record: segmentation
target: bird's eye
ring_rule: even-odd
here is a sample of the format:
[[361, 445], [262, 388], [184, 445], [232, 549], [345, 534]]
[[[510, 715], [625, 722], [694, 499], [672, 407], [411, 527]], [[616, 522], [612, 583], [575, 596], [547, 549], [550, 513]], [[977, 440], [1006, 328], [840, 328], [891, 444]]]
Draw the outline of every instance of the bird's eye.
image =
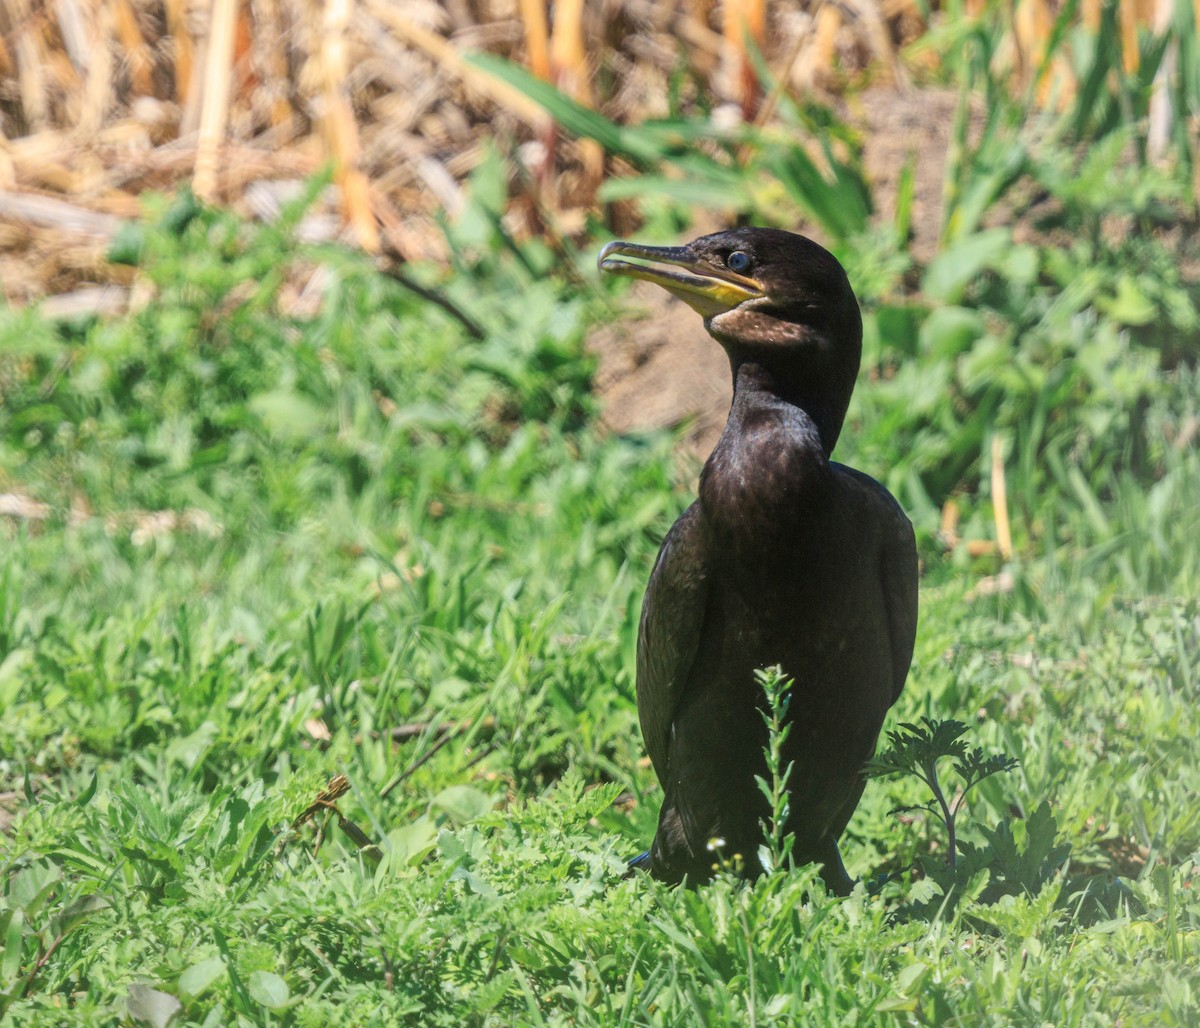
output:
[[751, 265], [752, 261], [750, 255], [743, 251], [733, 251], [728, 257], [726, 262], [728, 267], [735, 272], [745, 272]]

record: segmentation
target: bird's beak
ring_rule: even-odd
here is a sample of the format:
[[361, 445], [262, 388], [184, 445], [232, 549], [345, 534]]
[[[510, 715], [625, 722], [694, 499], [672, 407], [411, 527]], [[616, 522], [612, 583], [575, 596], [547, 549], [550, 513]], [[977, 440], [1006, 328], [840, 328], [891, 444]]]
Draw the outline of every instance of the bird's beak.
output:
[[[687, 247], [653, 247], [621, 241], [607, 243], [599, 255], [598, 266], [601, 271], [643, 279], [658, 285], [685, 302], [706, 319], [733, 309], [745, 301], [766, 296], [765, 290], [756, 280], [710, 264], [700, 259]], [[631, 257], [655, 264], [630, 263], [617, 257]], [[670, 270], [653, 264], [686, 269], [681, 271]]]

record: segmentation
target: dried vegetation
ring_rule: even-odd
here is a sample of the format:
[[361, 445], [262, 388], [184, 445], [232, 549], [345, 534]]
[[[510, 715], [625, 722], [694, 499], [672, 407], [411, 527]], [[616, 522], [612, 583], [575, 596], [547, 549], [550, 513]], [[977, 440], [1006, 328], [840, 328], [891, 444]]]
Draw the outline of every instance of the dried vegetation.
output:
[[[9, 303], [65, 293], [64, 312], [110, 311], [124, 302], [132, 271], [106, 262], [106, 249], [121, 220], [139, 215], [139, 193], [190, 184], [199, 197], [270, 219], [298, 180], [329, 167], [334, 183], [309, 228], [314, 236], [334, 236], [403, 261], [445, 256], [437, 215], [461, 208], [463, 179], [478, 162], [484, 139], [501, 138], [517, 148], [510, 214], [513, 232], [581, 232], [601, 181], [626, 169], [596, 142], [565, 137], [531, 97], [463, 59], [474, 50], [501, 54], [620, 124], [688, 111], [720, 120], [771, 119], [776, 98], [762, 95], [751, 63], [757, 46], [779, 81], [800, 95], [833, 95], [872, 79], [899, 89], [938, 75], [938, 38], [959, 18], [984, 7], [980, 0], [940, 5], [931, 15], [918, 0], [857, 0], [768, 5], [764, 0], [596, 0], [549, 4], [544, 0], [329, 0], [215, 0], [209, 5], [176, 0], [4, 0], [0, 5], [0, 279]], [[1017, 4], [1001, 60], [1019, 81], [1034, 75], [1059, 10], [1043, 0]], [[1119, 22], [1131, 38], [1126, 52], [1137, 60], [1136, 30], [1171, 5], [1151, 0], [1122, 0]], [[1075, 88], [1067, 66], [1058, 60], [1042, 77], [1041, 91], [1060, 102]], [[1083, 0], [1077, 17], [1098, 25], [1100, 0]], [[632, 213], [616, 205], [606, 212], [614, 227], [625, 228]]]

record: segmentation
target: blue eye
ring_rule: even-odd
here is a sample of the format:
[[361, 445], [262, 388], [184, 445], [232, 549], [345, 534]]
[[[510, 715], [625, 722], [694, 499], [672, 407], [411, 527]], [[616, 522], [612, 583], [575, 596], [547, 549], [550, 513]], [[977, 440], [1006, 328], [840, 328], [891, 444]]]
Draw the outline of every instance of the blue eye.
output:
[[745, 251], [734, 251], [727, 257], [727, 266], [732, 270], [739, 273], [747, 270], [750, 266], [752, 262], [751, 258]]

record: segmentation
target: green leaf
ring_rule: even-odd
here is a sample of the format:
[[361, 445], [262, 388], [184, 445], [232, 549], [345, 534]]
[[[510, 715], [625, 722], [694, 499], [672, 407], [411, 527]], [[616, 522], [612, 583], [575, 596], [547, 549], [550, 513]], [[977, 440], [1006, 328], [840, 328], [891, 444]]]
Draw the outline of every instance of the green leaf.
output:
[[128, 1014], [133, 1020], [147, 1023], [157, 1028], [164, 1028], [182, 1008], [182, 1004], [175, 996], [141, 983], [134, 983], [129, 986], [127, 1005]]
[[1150, 324], [1157, 316], [1157, 309], [1155, 305], [1140, 288], [1136, 280], [1127, 274], [1123, 274], [1117, 279], [1115, 296], [1098, 298], [1097, 305], [1116, 321], [1126, 325], [1136, 326]]
[[430, 817], [419, 817], [410, 823], [394, 829], [386, 835], [387, 844], [383, 847], [386, 857], [380, 868], [380, 872], [389, 867], [394, 871], [419, 863], [435, 847], [438, 828]]
[[166, 748], [166, 755], [169, 760], [177, 761], [190, 771], [194, 768], [220, 735], [220, 729], [214, 722], [206, 720], [193, 732], [181, 738], [171, 739]]
[[93, 913], [109, 909], [112, 905], [106, 897], [98, 893], [92, 893], [77, 898], [68, 904], [50, 920], [49, 933], [56, 937], [67, 934]]
[[1011, 244], [1011, 231], [1003, 227], [988, 229], [969, 236], [951, 246], [937, 255], [927, 269], [922, 282], [922, 290], [931, 298], [949, 303], [959, 303], [968, 285], [981, 273], [1002, 257]]
[[8, 916], [4, 932], [4, 948], [3, 957], [0, 961], [0, 979], [4, 984], [14, 982], [21, 968], [24, 944], [25, 912], [18, 908], [5, 912]]
[[325, 430], [324, 413], [312, 401], [294, 392], [280, 390], [258, 394], [250, 399], [248, 407], [262, 422], [264, 427], [269, 434], [285, 439], [300, 440], [313, 437]]
[[56, 887], [62, 880], [63, 875], [60, 868], [48, 860], [41, 860], [21, 870], [12, 878], [7, 897], [8, 905], [13, 908], [22, 910], [29, 915], [36, 914]]
[[183, 972], [179, 978], [178, 987], [181, 992], [190, 997], [196, 997], [202, 994], [219, 978], [225, 975], [225, 962], [221, 957], [216, 956], [201, 961], [192, 965]]
[[432, 805], [449, 815], [451, 819], [460, 823], [466, 823], [490, 811], [496, 803], [490, 795], [470, 786], [462, 785], [454, 785], [443, 790], [432, 799]]
[[289, 1001], [291, 995], [286, 980], [271, 971], [259, 970], [251, 973], [248, 979], [247, 986], [249, 994], [254, 1000], [262, 1005], [271, 1009], [278, 1009], [284, 1007]]
[[827, 176], [800, 146], [774, 147], [768, 154], [766, 163], [792, 198], [820, 222], [831, 235], [843, 241], [867, 229], [871, 211], [870, 196], [860, 176], [848, 167], [832, 161], [832, 178]]
[[146, 228], [137, 221], [123, 222], [110, 243], [107, 258], [110, 263], [137, 267], [143, 259], [146, 240]]
[[921, 352], [927, 356], [937, 359], [952, 358], [965, 351], [985, 333], [984, 319], [978, 311], [960, 306], [947, 305], [933, 310], [921, 326], [919, 333]]
[[98, 771], [94, 772], [88, 785], [80, 795], [75, 800], [76, 805], [80, 807], [85, 807], [90, 804], [96, 793], [99, 775]]
[[472, 893], [488, 899], [495, 898], [497, 894], [496, 890], [485, 880], [472, 871], [464, 867], [459, 867], [450, 875], [450, 881], [463, 881]]

